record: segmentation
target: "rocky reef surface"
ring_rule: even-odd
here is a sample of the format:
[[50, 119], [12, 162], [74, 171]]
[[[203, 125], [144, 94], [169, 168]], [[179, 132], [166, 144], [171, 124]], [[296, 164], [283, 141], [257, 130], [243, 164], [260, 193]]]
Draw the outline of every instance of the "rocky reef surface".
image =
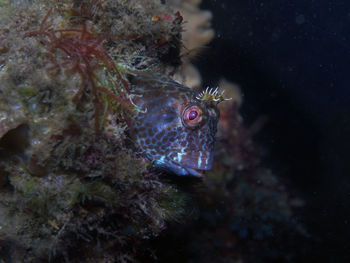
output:
[[[137, 108], [128, 89], [127, 72], [154, 71], [169, 75], [193, 87], [200, 86], [200, 75], [190, 63], [189, 55], [184, 60], [181, 55], [206, 43], [214, 36], [209, 26], [210, 13], [198, 9], [199, 1], [103, 0], [24, 1], [0, 1], [0, 240], [0, 262], [126, 262], [171, 261], [179, 258], [169, 240], [181, 241], [190, 255], [182, 261], [201, 262], [253, 262], [257, 258], [274, 256], [285, 261], [292, 256], [285, 253], [274, 253], [275, 243], [270, 239], [276, 235], [289, 233], [302, 234], [303, 230], [293, 218], [293, 208], [301, 203], [290, 195], [272, 172], [261, 165], [258, 151], [251, 138], [251, 131], [245, 128], [238, 112], [240, 98], [235, 87], [226, 89], [236, 99], [222, 106], [214, 168], [203, 179], [181, 178], [159, 171], [137, 151], [128, 135], [128, 124]], [[188, 23], [187, 32], [183, 32], [184, 20]], [[263, 239], [265, 249], [259, 248]]]

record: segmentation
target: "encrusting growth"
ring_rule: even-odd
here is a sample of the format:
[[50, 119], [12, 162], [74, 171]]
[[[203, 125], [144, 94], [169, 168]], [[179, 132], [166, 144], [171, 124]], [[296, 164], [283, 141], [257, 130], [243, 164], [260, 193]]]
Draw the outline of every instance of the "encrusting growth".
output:
[[[178, 221], [184, 216], [186, 195], [160, 176], [160, 172], [152, 169], [150, 163], [136, 152], [127, 134], [128, 128], [125, 118], [130, 118], [143, 111], [133, 101], [128, 75], [154, 67], [160, 71], [179, 59], [173, 48], [180, 46], [181, 23], [175, 12], [159, 1], [147, 1], [148, 5], [144, 6], [144, 1], [52, 1], [31, 1], [15, 8], [11, 2], [0, 9], [1, 40], [8, 48], [0, 50], [0, 126], [1, 130], [0, 147], [0, 261], [11, 262], [81, 262], [81, 254], [85, 255], [87, 262], [137, 261], [137, 253], [144, 240], [156, 236], [165, 229], [168, 221]], [[120, 24], [119, 29], [123, 38], [111, 25], [117, 21], [132, 21], [132, 26]], [[151, 21], [154, 13], [165, 14], [168, 20]]]

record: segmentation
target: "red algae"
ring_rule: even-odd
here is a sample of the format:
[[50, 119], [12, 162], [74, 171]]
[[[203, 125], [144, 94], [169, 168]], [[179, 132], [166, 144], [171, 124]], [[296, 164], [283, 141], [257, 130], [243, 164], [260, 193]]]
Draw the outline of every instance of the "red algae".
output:
[[[132, 105], [127, 98], [130, 92], [129, 83], [124, 78], [113, 60], [108, 54], [102, 44], [107, 38], [97, 34], [89, 30], [85, 19], [81, 20], [80, 27], [76, 28], [55, 29], [48, 21], [53, 9], [50, 9], [41, 22], [39, 30], [26, 33], [26, 37], [34, 36], [39, 38], [40, 42], [44, 45], [49, 53], [46, 54], [55, 65], [50, 70], [60, 70], [56, 67], [70, 67], [67, 72], [74, 73], [78, 73], [81, 78], [81, 86], [72, 99], [77, 102], [81, 99], [82, 94], [87, 87], [91, 88], [95, 112], [95, 131], [98, 132], [99, 128], [101, 109], [102, 107], [99, 93], [103, 93], [118, 102], [126, 109], [130, 109]], [[118, 81], [114, 81], [114, 85], [124, 94], [124, 98], [116, 95], [98, 84], [98, 78], [95, 73], [97, 70], [101, 69], [102, 66], [106, 68], [110, 74], [114, 74]], [[56, 57], [59, 51], [63, 52], [63, 63], [58, 63]], [[83, 18], [82, 14], [88, 11], [74, 12]]]

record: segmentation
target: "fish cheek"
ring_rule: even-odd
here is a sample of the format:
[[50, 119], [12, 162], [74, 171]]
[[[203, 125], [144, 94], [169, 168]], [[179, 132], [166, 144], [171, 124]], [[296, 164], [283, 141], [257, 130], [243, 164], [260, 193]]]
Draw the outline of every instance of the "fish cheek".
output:
[[181, 125], [181, 120], [179, 117], [179, 115], [174, 108], [170, 107], [167, 107], [163, 109], [158, 113], [156, 118], [158, 123], [157, 122], [156, 129], [156, 135], [155, 133], [157, 140], [164, 142], [163, 143], [164, 145], [169, 138], [170, 133], [172, 136], [177, 135], [173, 133], [176, 132], [176, 128], [180, 125]]
[[178, 117], [178, 112], [177, 114], [176, 109], [170, 106], [166, 107], [161, 110], [161, 115], [159, 119], [159, 121], [163, 123], [165, 127], [166, 126], [170, 125], [175, 122], [177, 122], [176, 121]]
[[166, 112], [162, 114], [161, 118], [159, 120], [161, 121], [162, 125], [160, 125], [159, 133], [160, 135], [158, 144], [160, 148], [160, 151], [167, 155], [168, 153], [172, 151], [172, 144], [173, 139], [170, 139], [176, 137], [175, 127], [179, 126], [178, 125], [178, 115], [172, 108], [168, 108]]
[[170, 146], [169, 138], [168, 134], [173, 129], [171, 128], [177, 121], [177, 114], [174, 109], [165, 105], [158, 104], [153, 106], [151, 111], [147, 112], [147, 114], [144, 119], [144, 126], [146, 127], [146, 131], [145, 131], [147, 139], [145, 141], [144, 150], [148, 150], [153, 159], [161, 159], [166, 156], [167, 151]]
[[163, 114], [162, 112], [161, 121], [165, 124], [169, 124], [173, 123], [176, 119], [177, 118], [177, 114], [172, 108], [168, 108]]

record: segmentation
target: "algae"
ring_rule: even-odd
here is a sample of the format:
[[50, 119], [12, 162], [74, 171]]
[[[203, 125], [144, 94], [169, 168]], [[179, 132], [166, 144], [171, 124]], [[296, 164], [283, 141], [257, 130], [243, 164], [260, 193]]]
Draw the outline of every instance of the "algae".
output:
[[[181, 40], [181, 20], [175, 12], [160, 1], [117, 1], [37, 1], [3, 2], [1, 16], [0, 60], [1, 64], [1, 102], [0, 135], [3, 155], [0, 161], [1, 177], [1, 202], [0, 237], [3, 244], [0, 259], [9, 262], [34, 262], [61, 261], [80, 262], [80, 251], [92, 262], [100, 260], [97, 251], [104, 251], [104, 259], [110, 258], [116, 261], [127, 258], [131, 260], [136, 256], [130, 254], [136, 250], [142, 240], [156, 236], [163, 228], [166, 220], [175, 220], [184, 213], [174, 207], [176, 202], [180, 208], [184, 199], [182, 192], [174, 191], [172, 185], [159, 179], [158, 174], [153, 172], [149, 164], [127, 145], [125, 114], [132, 116], [134, 110], [128, 108], [131, 102], [125, 68], [137, 70], [148, 69], [164, 71], [167, 65], [178, 65]], [[6, 135], [24, 124], [29, 132], [10, 137]], [[15, 140], [26, 141], [17, 153], [10, 153]], [[156, 14], [163, 14], [172, 19], [155, 22], [151, 18]], [[163, 200], [178, 200], [169, 202]]]

